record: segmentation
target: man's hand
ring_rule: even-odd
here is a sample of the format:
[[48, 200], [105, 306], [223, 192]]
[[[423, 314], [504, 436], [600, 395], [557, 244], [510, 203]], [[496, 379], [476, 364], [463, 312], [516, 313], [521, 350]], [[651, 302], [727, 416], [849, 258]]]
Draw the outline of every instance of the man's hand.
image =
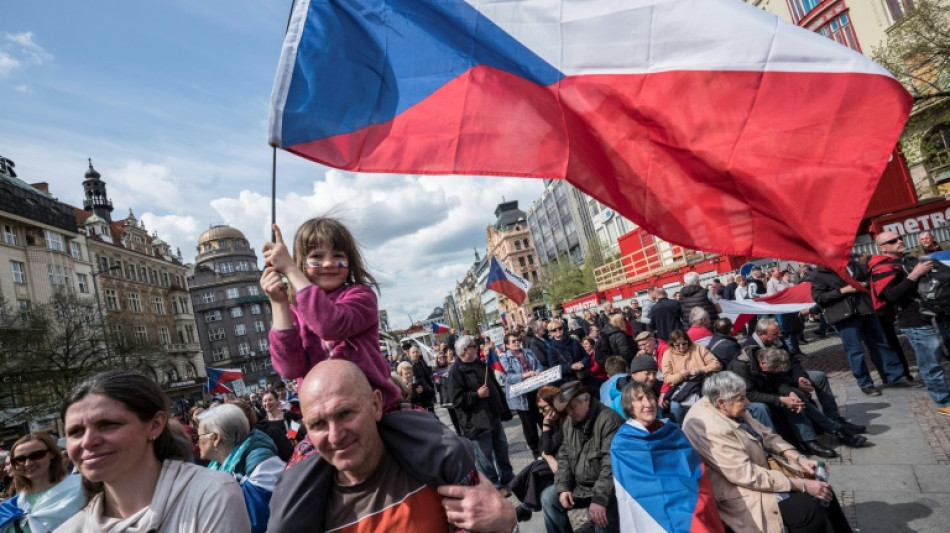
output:
[[487, 398], [489, 395], [489, 389], [486, 385], [482, 385], [477, 391], [477, 396], [481, 398]]
[[599, 504], [592, 502], [589, 507], [588, 512], [590, 520], [597, 526], [604, 528], [608, 527], [607, 509]]
[[583, 362], [576, 362], [571, 365], [571, 369], [575, 371], [580, 371], [584, 369], [585, 368]]
[[661, 408], [665, 410], [669, 409], [670, 404], [669, 403], [669, 399], [667, 398], [665, 393], [661, 393], [659, 398], [658, 400], [658, 404]]
[[484, 475], [479, 475], [479, 484], [475, 486], [445, 485], [438, 488], [438, 492], [442, 497], [442, 504], [449, 522], [456, 527], [473, 531], [486, 532], [510, 533], [517, 523], [515, 509], [492, 485]]
[[843, 295], [854, 293], [858, 292], [856, 288], [850, 285], [846, 285], [838, 290]]
[[909, 273], [906, 278], [916, 282], [933, 268], [933, 261], [922, 261], [917, 264], [913, 269], [910, 274]]
[[574, 500], [571, 492], [566, 491], [559, 494], [559, 501], [561, 505], [564, 509], [574, 509]]
[[788, 395], [790, 396], [780, 397], [779, 399], [781, 403], [794, 412], [798, 413], [804, 408], [804, 404], [802, 400], [792, 394]]
[[804, 377], [800, 377], [798, 383], [800, 389], [805, 392], [810, 393], [814, 391], [815, 389], [809, 379]]

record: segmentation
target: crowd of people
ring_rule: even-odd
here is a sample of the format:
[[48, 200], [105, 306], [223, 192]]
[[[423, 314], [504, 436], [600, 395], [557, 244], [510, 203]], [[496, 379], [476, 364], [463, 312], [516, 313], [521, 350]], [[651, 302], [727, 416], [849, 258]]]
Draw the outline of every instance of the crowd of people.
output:
[[[64, 399], [60, 413], [66, 436], [58, 442], [45, 433], [26, 434], [5, 454], [0, 489], [0, 533], [105, 531], [112, 532], [482, 531], [507, 533], [540, 512], [548, 532], [572, 531], [569, 511], [583, 508], [595, 532], [633, 531], [659, 524], [666, 530], [830, 532], [851, 531], [830, 484], [815, 477], [819, 463], [807, 456], [834, 457], [835, 451], [817, 442], [823, 432], [848, 446], [866, 446], [865, 428], [842, 417], [824, 372], [804, 371], [799, 360], [803, 317], [818, 316], [842, 337], [855, 378], [866, 394], [879, 394], [857, 349], [864, 340], [882, 380], [893, 386], [919, 386], [884, 332], [882, 315], [894, 318], [913, 345], [924, 382], [943, 415], [949, 402], [943, 372], [932, 367], [946, 334], [937, 320], [928, 321], [909, 303], [916, 283], [933, 265], [925, 260], [907, 270], [890, 265], [903, 255], [903, 244], [884, 233], [877, 237], [884, 258], [867, 263], [885, 274], [863, 291], [828, 269], [792, 273], [774, 269], [767, 280], [761, 270], [704, 287], [695, 273], [687, 273], [681, 290], [670, 299], [663, 288], [651, 287], [648, 300], [625, 305], [511, 326], [497, 347], [487, 336], [452, 333], [435, 349], [408, 342], [386, 360], [379, 350], [376, 282], [366, 269], [351, 233], [334, 218], [308, 220], [296, 233], [291, 251], [275, 225], [275, 241], [264, 246], [265, 269], [260, 282], [273, 310], [271, 341], [274, 368], [290, 382], [240, 398], [220, 399], [175, 415], [157, 382], [136, 372], [111, 371], [88, 378]], [[741, 341], [728, 317], [720, 317], [722, 300], [749, 298], [781, 290], [802, 280], [811, 281], [817, 307], [790, 315], [758, 316]], [[518, 473], [513, 470], [504, 425], [517, 415], [533, 461]], [[448, 410], [451, 428], [434, 416], [437, 405]], [[852, 312], [835, 314], [843, 299]]]

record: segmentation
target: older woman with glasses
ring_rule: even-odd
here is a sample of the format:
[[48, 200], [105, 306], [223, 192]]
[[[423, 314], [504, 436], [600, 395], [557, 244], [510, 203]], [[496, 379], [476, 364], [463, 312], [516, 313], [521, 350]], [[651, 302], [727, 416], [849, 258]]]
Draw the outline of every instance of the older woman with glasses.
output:
[[[766, 533], [830, 533], [847, 533], [851, 530], [830, 486], [824, 482], [808, 478], [813, 475], [817, 464], [800, 453], [790, 444], [754, 419], [747, 411], [746, 382], [734, 372], [725, 371], [710, 377], [703, 383], [703, 397], [687, 414], [683, 429], [692, 446], [704, 460], [723, 522], [734, 531], [758, 531]], [[771, 469], [768, 462], [770, 457], [787, 465], [784, 471]]]
[[15, 442], [9, 455], [13, 472], [13, 483], [17, 494], [0, 505], [0, 533], [40, 533], [54, 530], [79, 511], [85, 502], [78, 476], [67, 476], [63, 459], [54, 440], [46, 433], [27, 434]]
[[708, 374], [722, 370], [722, 365], [718, 360], [706, 347], [693, 343], [686, 333], [679, 329], [675, 329], [670, 334], [668, 342], [669, 347], [662, 360], [661, 366], [664, 383], [662, 391], [670, 404], [670, 414], [675, 422], [681, 423], [687, 411], [700, 397], [702, 382]]
[[520, 335], [513, 333], [509, 333], [504, 336], [506, 349], [500, 356], [500, 362], [505, 371], [504, 383], [508, 406], [510, 410], [517, 411], [520, 419], [525, 440], [535, 459], [540, 458], [538, 430], [541, 424], [541, 419], [534, 392], [515, 395], [511, 395], [511, 387], [539, 374], [543, 369], [537, 358], [530, 349], [522, 347], [522, 339]]
[[561, 367], [562, 377], [566, 381], [579, 380], [590, 383], [592, 387], [596, 384], [590, 373], [591, 356], [587, 354], [578, 340], [568, 335], [563, 321], [558, 318], [548, 323], [547, 329], [550, 335], [550, 348], [548, 356], [548, 362], [551, 367], [557, 366]]

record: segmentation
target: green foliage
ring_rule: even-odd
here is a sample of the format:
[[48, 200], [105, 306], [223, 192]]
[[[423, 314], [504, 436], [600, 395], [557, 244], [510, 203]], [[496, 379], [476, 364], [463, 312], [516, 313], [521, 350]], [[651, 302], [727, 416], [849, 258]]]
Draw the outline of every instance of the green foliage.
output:
[[950, 0], [917, 0], [915, 10], [905, 16], [889, 30], [886, 43], [873, 51], [872, 58], [895, 75], [913, 96], [918, 107], [930, 101], [950, 96]]
[[487, 317], [481, 302], [477, 299], [472, 299], [461, 309], [461, 317], [463, 325], [469, 334], [477, 334], [480, 330], [478, 326], [486, 322]]

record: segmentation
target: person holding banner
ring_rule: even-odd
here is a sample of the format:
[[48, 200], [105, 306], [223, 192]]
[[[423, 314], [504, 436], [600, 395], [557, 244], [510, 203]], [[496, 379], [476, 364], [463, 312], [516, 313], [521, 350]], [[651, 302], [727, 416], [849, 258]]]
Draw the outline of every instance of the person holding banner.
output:
[[504, 338], [504, 343], [507, 349], [500, 355], [500, 361], [504, 369], [505, 377], [504, 383], [508, 406], [512, 410], [517, 411], [520, 419], [525, 440], [535, 459], [540, 458], [538, 430], [541, 424], [541, 417], [538, 410], [537, 401], [533, 390], [516, 395], [511, 395], [511, 386], [537, 375], [543, 369], [532, 351], [526, 348], [522, 348], [522, 341], [520, 336], [514, 333], [507, 333]]

